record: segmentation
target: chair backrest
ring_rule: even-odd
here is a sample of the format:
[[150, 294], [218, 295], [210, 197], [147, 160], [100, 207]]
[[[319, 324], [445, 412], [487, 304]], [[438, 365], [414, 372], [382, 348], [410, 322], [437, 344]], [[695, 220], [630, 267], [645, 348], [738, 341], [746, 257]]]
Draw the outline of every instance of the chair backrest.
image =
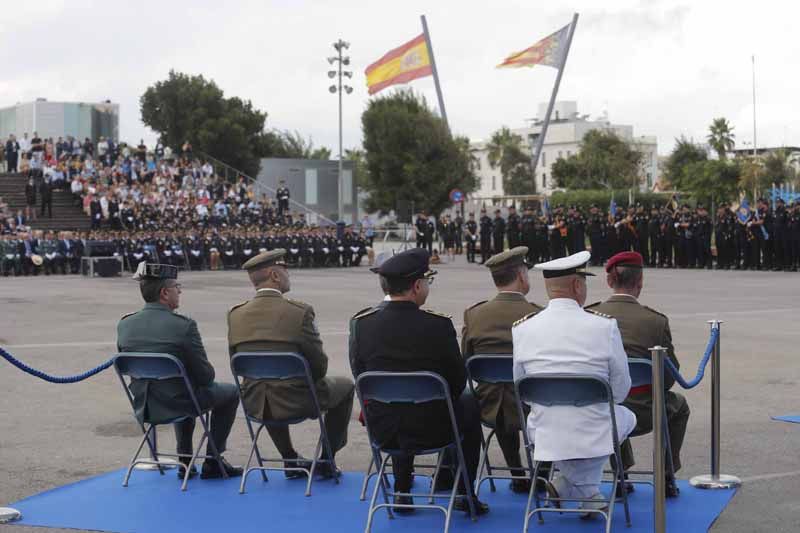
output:
[[596, 376], [572, 374], [536, 374], [523, 376], [515, 384], [518, 396], [522, 402], [547, 406], [569, 406], [582, 407], [602, 403], [608, 404], [613, 398], [610, 388], [606, 381]]
[[644, 358], [629, 358], [628, 361], [629, 371], [631, 379], [631, 387], [637, 387], [652, 384], [652, 361]]
[[161, 380], [186, 377], [185, 369], [180, 360], [170, 354], [126, 352], [127, 353], [120, 353], [114, 356], [114, 366], [120, 376], [127, 376], [134, 379], [146, 379]]
[[282, 380], [300, 378], [307, 378], [311, 380], [310, 369], [307, 360], [298, 353], [290, 352], [238, 352], [231, 358], [231, 368], [234, 376], [252, 379], [265, 379]]
[[407, 373], [389, 372], [364, 372], [357, 377], [356, 388], [362, 402], [373, 401], [385, 403], [422, 403], [437, 400], [450, 400], [449, 386], [445, 380], [437, 374], [430, 372], [411, 372]]
[[497, 384], [506, 383], [510, 384], [514, 382], [513, 375], [513, 356], [510, 354], [483, 354], [471, 356], [467, 361], [466, 367], [469, 378], [479, 383], [484, 383]]

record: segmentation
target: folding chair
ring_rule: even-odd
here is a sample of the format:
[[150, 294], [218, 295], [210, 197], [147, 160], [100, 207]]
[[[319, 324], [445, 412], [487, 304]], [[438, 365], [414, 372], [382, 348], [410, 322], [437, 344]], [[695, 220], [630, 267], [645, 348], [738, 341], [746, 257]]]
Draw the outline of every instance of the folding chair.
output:
[[[369, 428], [368, 417], [365, 416], [366, 428], [375, 464], [380, 466], [376, 474], [378, 479], [373, 489], [365, 532], [370, 533], [375, 511], [386, 507], [389, 518], [393, 518], [392, 508], [438, 509], [444, 513], [446, 518], [444, 532], [448, 533], [451, 521], [453, 507], [457, 497], [465, 497], [457, 494], [459, 480], [463, 480], [465, 487], [468, 483], [464, 456], [449, 387], [446, 381], [440, 375], [430, 372], [412, 372], [408, 373], [388, 372], [365, 372], [357, 377], [356, 388], [362, 410], [367, 402], [377, 402], [387, 404], [417, 404], [435, 401], [445, 401], [449, 412], [453, 442], [440, 447], [418, 450], [410, 450], [383, 448], [374, 440]], [[391, 457], [409, 455], [429, 455], [438, 454], [437, 469], [441, 466], [442, 454], [448, 451], [454, 451], [457, 456], [458, 465], [454, 477], [453, 487], [449, 495], [437, 495], [433, 493], [405, 493], [395, 492], [389, 489], [385, 471]], [[448, 499], [447, 507], [433, 503], [423, 504], [399, 504], [389, 503], [389, 498], [397, 496], [422, 497], [432, 500], [441, 499]], [[474, 522], [477, 518], [473, 498], [467, 498], [470, 516]], [[379, 490], [385, 503], [376, 504]]]
[[[472, 356], [467, 360], [466, 367], [470, 389], [473, 395], [477, 398], [473, 382], [493, 384], [506, 384], [514, 386], [513, 373], [513, 356], [509, 354], [482, 354]], [[482, 483], [488, 479], [492, 493], [496, 491], [494, 479], [529, 479], [529, 476], [522, 477], [518, 476], [493, 474], [492, 469], [509, 473], [512, 469], [508, 467], [491, 467], [488, 451], [493, 438], [496, 434], [496, 427], [482, 420], [482, 425], [490, 430], [488, 437], [484, 439], [483, 432], [481, 433], [482, 443], [482, 449], [475, 486], [475, 494], [478, 495]], [[518, 469], [530, 473], [525, 466]], [[486, 469], [486, 475], [483, 474]]]
[[[652, 386], [652, 361], [644, 358], [628, 358], [629, 371], [631, 378], [631, 388], [647, 386]], [[668, 425], [666, 401], [663, 404], [663, 411], [662, 415], [663, 425], [664, 447], [666, 455], [666, 463], [670, 474], [674, 477], [674, 468], [672, 458], [671, 444]], [[655, 474], [653, 470], [628, 470], [626, 473], [630, 475], [645, 475], [654, 476]], [[635, 437], [648, 434], [634, 431], [629, 437]], [[653, 481], [636, 481], [628, 480], [637, 483], [653, 483]]]
[[[520, 418], [521, 427], [526, 428], [522, 407], [522, 403], [549, 406], [565, 406], [584, 407], [597, 404], [607, 404], [610, 412], [613, 447], [616, 458], [621, 458], [613, 396], [610, 387], [606, 381], [596, 376], [575, 374], [542, 373], [524, 376], [514, 383]], [[532, 456], [534, 443], [530, 442], [528, 431], [523, 431], [527, 461], [533, 470], [531, 487], [526, 506], [523, 532], [527, 533], [531, 516], [537, 513], [540, 524], [544, 522], [543, 512], [574, 513], [599, 513], [606, 521], [606, 533], [610, 533], [617, 486], [624, 483], [624, 472], [621, 460], [614, 461], [615, 471], [610, 494], [606, 502], [608, 507], [607, 511], [575, 508], [552, 508], [543, 506], [533, 480], [537, 479], [540, 461], [532, 461]], [[597, 500], [573, 498], [551, 498], [549, 495], [543, 498], [545, 504], [549, 503], [576, 502], [574, 503], [592, 502]], [[627, 492], [622, 490], [622, 498], [627, 526], [631, 525], [627, 496]], [[535, 499], [535, 508], [531, 509], [531, 499]]]
[[[130, 385], [125, 380], [126, 376], [132, 380], [146, 380], [161, 381], [171, 379], [180, 379], [185, 386], [194, 409], [184, 415], [166, 420], [147, 420], [141, 421], [137, 419], [144, 435], [130, 463], [123, 482], [123, 487], [127, 487], [132, 471], [137, 464], [149, 464], [158, 467], [159, 472], [163, 475], [162, 464], [159, 460], [159, 455], [167, 457], [191, 457], [189, 464], [185, 466], [185, 473], [181, 488], [182, 492], [186, 490], [191, 470], [198, 458], [217, 460], [224, 477], [228, 477], [217, 447], [209, 430], [209, 415], [211, 408], [202, 410], [181, 360], [169, 354], [125, 352], [114, 355], [114, 367], [135, 414], [134, 398], [130, 390]], [[199, 444], [192, 455], [175, 453], [159, 453], [157, 449], [156, 429], [158, 425], [172, 424], [193, 418], [199, 418], [203, 428], [203, 434]], [[198, 454], [207, 438], [213, 454], [212, 456]], [[140, 459], [139, 455], [147, 442], [151, 455], [151, 459]]]
[[[314, 473], [318, 464], [329, 464], [333, 472], [337, 471], [324, 420], [324, 412], [320, 407], [310, 368], [306, 359], [297, 353], [287, 352], [241, 352], [234, 355], [231, 360], [231, 367], [242, 401], [243, 397], [241, 378], [253, 380], [273, 380], [304, 379], [314, 406], [314, 412], [311, 417], [303, 416], [285, 420], [267, 420], [252, 416], [245, 411], [245, 417], [252, 444], [240, 485], [240, 494], [244, 494], [247, 477], [249, 473], [256, 470], [260, 471], [264, 482], [268, 481], [266, 470], [287, 471], [301, 471], [307, 474], [306, 496], [310, 496]], [[263, 429], [268, 426], [287, 426], [294, 425], [313, 418], [319, 419], [320, 434], [310, 468], [304, 468], [297, 464], [305, 459], [263, 458], [258, 447], [258, 439]], [[264, 463], [279, 463], [283, 466], [267, 467]], [[259, 466], [250, 466], [255, 456]], [[253, 423], [258, 424], [258, 429], [254, 432]], [[296, 466], [285, 467], [286, 462]], [[339, 483], [338, 475], [334, 482]], [[326, 455], [329, 459], [322, 458]]]

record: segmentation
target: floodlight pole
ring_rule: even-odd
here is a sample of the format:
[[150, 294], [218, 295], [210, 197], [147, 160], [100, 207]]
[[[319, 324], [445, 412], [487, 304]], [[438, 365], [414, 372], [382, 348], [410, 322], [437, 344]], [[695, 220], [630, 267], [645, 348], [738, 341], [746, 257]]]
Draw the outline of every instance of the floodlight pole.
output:
[[338, 76], [337, 84], [330, 87], [331, 92], [338, 92], [338, 131], [339, 151], [338, 166], [337, 189], [337, 222], [342, 221], [344, 217], [343, 198], [343, 89], [349, 93], [354, 89], [347, 85], [343, 85], [342, 78], [344, 76], [352, 77], [352, 71], [343, 72], [343, 64], [349, 64], [349, 57], [343, 56], [343, 50], [349, 48], [350, 44], [340, 39], [332, 45], [337, 52], [337, 55], [328, 59], [331, 64], [336, 60], [338, 63], [337, 71], [329, 71], [330, 77]]

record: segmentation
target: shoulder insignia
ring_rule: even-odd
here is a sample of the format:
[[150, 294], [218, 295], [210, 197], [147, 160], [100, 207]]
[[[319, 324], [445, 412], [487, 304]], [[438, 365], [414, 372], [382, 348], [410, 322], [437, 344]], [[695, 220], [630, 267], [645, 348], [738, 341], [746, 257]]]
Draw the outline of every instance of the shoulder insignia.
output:
[[539, 311], [535, 311], [525, 315], [521, 318], [517, 320], [512, 324], [512, 328], [520, 324], [539, 313]]
[[233, 306], [229, 309], [228, 313], [230, 313], [236, 309], [250, 302], [248, 301], [250, 300], [239, 303]]
[[468, 307], [467, 310], [473, 309], [474, 308], [487, 302], [489, 300], [484, 300], [477, 302]]
[[614, 317], [605, 313], [591, 309], [585, 308], [584, 310], [589, 313], [608, 319], [613, 319]]
[[429, 314], [430, 314], [451, 320], [452, 320], [452, 316], [442, 313], [437, 312], [430, 309], [424, 308], [420, 309]]
[[121, 317], [120, 321], [125, 319], [137, 313], [138, 312], [134, 312], [126, 314]]
[[641, 307], [643, 307], [652, 312], [662, 317], [667, 318], [668, 318], [666, 315], [649, 307], [649, 306], [644, 305]]
[[584, 306], [584, 309], [588, 309], [594, 307], [595, 307], [603, 303], [602, 301], [598, 301], [588, 305]]
[[309, 305], [303, 302], [289, 298], [284, 296], [283, 299], [287, 302], [292, 304], [303, 309], [310, 307]]
[[359, 311], [352, 316], [352, 320], [357, 320], [364, 317], [374, 313], [378, 311], [380, 309], [376, 307], [369, 307]]

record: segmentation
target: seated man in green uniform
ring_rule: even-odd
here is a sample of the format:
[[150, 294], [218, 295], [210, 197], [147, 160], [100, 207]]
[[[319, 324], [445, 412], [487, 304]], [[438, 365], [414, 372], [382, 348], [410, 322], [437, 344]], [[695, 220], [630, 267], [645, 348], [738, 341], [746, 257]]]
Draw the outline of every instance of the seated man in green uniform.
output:
[[[313, 306], [283, 296], [290, 290], [290, 279], [285, 260], [286, 250], [279, 248], [256, 255], [243, 265], [256, 291], [254, 298], [233, 307], [228, 314], [228, 342], [230, 356], [238, 352], [278, 351], [299, 353], [308, 361], [321, 410], [326, 411], [325, 422], [329, 440], [334, 454], [346, 446], [348, 426], [351, 416], [354, 397], [354, 382], [348, 378], [327, 376], [328, 362], [315, 321]], [[267, 420], [284, 420], [299, 417], [310, 417], [315, 413], [309, 390], [301, 380], [245, 380], [242, 385], [244, 409], [252, 416]], [[310, 468], [310, 462], [300, 459], [292, 444], [288, 426], [267, 426], [268, 431], [280, 454], [288, 467]], [[323, 477], [337, 477], [339, 472], [332, 469], [329, 463], [323, 463], [315, 470]], [[302, 471], [286, 470], [286, 478], [295, 478], [305, 475]]]
[[[511, 356], [513, 352], [511, 329], [514, 322], [531, 313], [541, 311], [541, 307], [527, 300], [526, 296], [530, 290], [528, 271], [531, 266], [526, 261], [528, 247], [519, 246], [491, 257], [484, 265], [489, 268], [498, 293], [490, 300], [476, 303], [464, 312], [462, 335], [462, 354], [465, 360], [474, 355], [487, 354], [507, 354]], [[508, 467], [513, 469], [510, 474], [520, 479], [512, 479], [511, 486], [512, 491], [527, 494], [530, 488], [528, 477], [521, 468], [520, 449], [520, 428], [513, 384], [497, 384], [479, 383], [476, 390], [481, 409], [481, 419], [495, 428], [497, 439]]]
[[[182, 362], [201, 408], [211, 408], [210, 431], [220, 455], [226, 450], [226, 442], [234, 422], [239, 401], [237, 388], [234, 384], [214, 382], [215, 371], [209, 362], [195, 320], [173, 312], [179, 307], [181, 286], [177, 281], [177, 267], [169, 265], [149, 264], [141, 262], [134, 277], [139, 283], [145, 305], [143, 310], [122, 317], [117, 328], [117, 344], [119, 352], [138, 352], [171, 354]], [[168, 420], [195, 411], [182, 381], [173, 379], [164, 381], [134, 380], [129, 388], [133, 395], [136, 415], [139, 420]], [[182, 454], [178, 477], [182, 479], [193, 452], [192, 439], [195, 423], [193, 418], [174, 424], [178, 454]], [[202, 463], [201, 479], [219, 478], [223, 476], [219, 463], [211, 458]], [[227, 476], [240, 476], [243, 470], [222, 460]], [[212, 456], [210, 443], [205, 454]]]
[[[674, 351], [668, 317], [637, 302], [643, 287], [643, 256], [637, 252], [621, 252], [610, 258], [606, 265], [607, 281], [614, 294], [605, 302], [592, 304], [586, 307], [616, 318], [626, 353], [631, 358], [651, 358], [649, 347], [663, 346], [675, 367], [680, 368]], [[664, 372], [665, 398], [673, 466], [675, 473], [681, 468], [680, 455], [690, 413], [688, 404], [684, 396], [670, 390], [676, 380], [668, 370]], [[642, 435], [652, 431], [652, 394], [649, 386], [633, 387], [623, 405], [635, 413], [637, 422], [632, 436]], [[633, 466], [634, 460], [630, 440], [622, 442], [623, 465], [626, 470]], [[675, 480], [667, 471], [666, 497], [676, 497], [680, 493]]]

